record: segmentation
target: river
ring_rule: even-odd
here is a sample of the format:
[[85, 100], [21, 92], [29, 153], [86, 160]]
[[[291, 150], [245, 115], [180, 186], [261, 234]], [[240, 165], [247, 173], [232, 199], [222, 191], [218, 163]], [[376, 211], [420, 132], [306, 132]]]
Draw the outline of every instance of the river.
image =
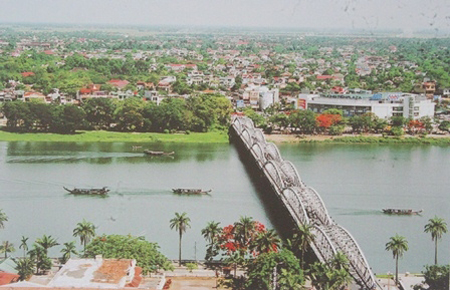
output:
[[[31, 242], [45, 234], [58, 238], [59, 243], [76, 240], [80, 250], [79, 240], [71, 236], [77, 223], [85, 219], [96, 224], [98, 234], [127, 234], [142, 236], [159, 244], [163, 253], [170, 258], [176, 259], [178, 251], [178, 232], [169, 229], [169, 221], [176, 212], [186, 212], [191, 220], [191, 226], [183, 237], [183, 259], [204, 259], [205, 243], [200, 231], [211, 220], [218, 221], [224, 226], [235, 222], [242, 216], [250, 216], [272, 228], [275, 223], [267, 212], [270, 206], [260, 200], [256, 187], [231, 144], [143, 144], [136, 150], [128, 143], [0, 142], [0, 207], [9, 217], [4, 229], [0, 230], [0, 239], [12, 242], [17, 250], [12, 256], [22, 256], [24, 252], [19, 248], [21, 236], [29, 237]], [[434, 260], [434, 245], [429, 234], [424, 234], [423, 229], [428, 220], [436, 215], [443, 218], [450, 224], [450, 178], [450, 147], [392, 145], [281, 144], [279, 148], [282, 156], [294, 164], [304, 182], [317, 190], [322, 197], [332, 217], [355, 237], [375, 273], [395, 271], [395, 263], [390, 252], [384, 250], [386, 242], [397, 233], [406, 237], [409, 243], [409, 249], [400, 261], [400, 271], [420, 272], [425, 264], [432, 264]], [[112, 190], [107, 198], [67, 195], [62, 187], [108, 187]], [[425, 210], [421, 216], [389, 216], [381, 213], [381, 208], [408, 208]], [[181, 196], [173, 194], [171, 189], [177, 187], [212, 189], [211, 196]], [[439, 254], [440, 262], [449, 261], [449, 233], [440, 241]], [[174, 156], [154, 157], [144, 156], [141, 152], [145, 149], [176, 151]], [[57, 257], [62, 246], [50, 249], [50, 255]]]

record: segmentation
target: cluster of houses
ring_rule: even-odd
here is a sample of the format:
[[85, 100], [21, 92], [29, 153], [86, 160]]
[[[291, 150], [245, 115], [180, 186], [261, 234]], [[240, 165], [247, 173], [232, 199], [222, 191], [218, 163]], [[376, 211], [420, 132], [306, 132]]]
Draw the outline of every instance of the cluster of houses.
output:
[[[249, 107], [262, 110], [273, 104], [283, 100], [287, 103], [301, 104], [301, 108], [314, 108], [312, 100], [319, 100], [315, 96], [320, 95], [322, 99], [329, 95], [350, 95], [355, 92], [346, 85], [345, 77], [349, 72], [349, 64], [354, 63], [356, 74], [360, 76], [373, 75], [396, 66], [406, 71], [414, 71], [415, 75], [425, 76], [424, 72], [419, 71], [417, 64], [407, 61], [399, 61], [393, 64], [389, 61], [389, 56], [376, 56], [376, 49], [358, 49], [356, 44], [337, 47], [319, 47], [315, 56], [307, 55], [303, 52], [280, 53], [275, 51], [273, 42], [266, 39], [251, 38], [244, 40], [237, 36], [216, 36], [211, 39], [215, 48], [203, 48], [205, 39], [199, 37], [185, 36], [190, 48], [177, 46], [177, 42], [172, 40], [172, 47], [166, 48], [163, 40], [153, 39], [145, 40], [141, 43], [151, 45], [157, 48], [148, 50], [122, 49], [112, 51], [104, 48], [76, 52], [88, 59], [95, 58], [125, 59], [130, 56], [135, 60], [150, 60], [148, 74], [155, 73], [160, 67], [159, 59], [169, 57], [177, 62], [163, 64], [167, 75], [160, 77], [157, 83], [139, 81], [132, 84], [134, 89], [127, 89], [128, 80], [111, 79], [108, 84], [116, 88], [116, 91], [104, 91], [101, 84], [93, 84], [79, 89], [77, 95], [70, 97], [57, 89], [47, 96], [35, 91], [14, 90], [14, 86], [0, 92], [0, 102], [18, 99], [26, 101], [36, 97], [50, 103], [56, 100], [62, 103], [78, 103], [89, 98], [100, 98], [104, 97], [121, 99], [136, 96], [159, 103], [166, 97], [188, 98], [188, 95], [180, 95], [173, 92], [173, 86], [177, 81], [177, 75], [184, 73], [182, 81], [199, 93], [219, 93], [227, 96], [236, 108]], [[10, 55], [15, 56], [29, 49], [34, 49], [49, 54], [55, 54], [61, 57], [60, 65], [64, 65], [64, 58], [74, 53], [63, 50], [65, 42], [57, 39], [45, 42], [40, 42], [34, 39], [24, 39], [17, 43], [17, 49]], [[414, 92], [431, 100], [436, 96], [436, 82], [423, 78], [424, 81], [415, 85]], [[93, 39], [77, 38], [69, 41], [83, 43], [108, 41], [101, 39]], [[288, 88], [293, 86], [302, 87], [302, 93], [309, 93], [314, 97], [304, 98], [298, 89], [292, 92]], [[342, 98], [334, 98], [330, 104], [346, 99], [353, 98], [346, 96]], [[388, 48], [393, 54], [397, 49], [394, 45]], [[441, 94], [449, 96], [449, 89], [444, 89]], [[258, 49], [254, 52], [248, 49], [251, 44]], [[370, 100], [370, 93], [360, 98]], [[122, 40], [113, 39], [108, 42], [116, 43]], [[426, 115], [431, 115], [431, 109], [427, 109]], [[361, 110], [349, 110], [350, 114]], [[305, 88], [305, 81], [311, 86]], [[355, 53], [360, 56], [354, 60]], [[391, 80], [392, 84], [400, 80]], [[414, 100], [421, 99], [415, 96]]]

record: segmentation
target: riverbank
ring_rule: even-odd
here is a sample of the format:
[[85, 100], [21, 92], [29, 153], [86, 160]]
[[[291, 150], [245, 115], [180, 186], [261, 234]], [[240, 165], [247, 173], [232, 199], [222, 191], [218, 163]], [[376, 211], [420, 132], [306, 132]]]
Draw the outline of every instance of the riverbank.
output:
[[450, 146], [450, 135], [431, 135], [424, 137], [407, 135], [400, 137], [384, 137], [380, 134], [362, 135], [353, 135], [351, 134], [339, 136], [321, 135], [312, 135], [273, 134], [269, 135], [265, 135], [267, 141], [277, 143], [325, 143], [348, 144], [356, 143], [359, 144], [408, 144], [429, 145]]
[[145, 143], [161, 142], [170, 143], [228, 143], [228, 135], [226, 131], [215, 131], [204, 133], [176, 133], [172, 134], [158, 133], [115, 132], [107, 131], [79, 131], [75, 134], [34, 133], [13, 133], [4, 131], [0, 131], [0, 141], [13, 141], [36, 142], [122, 142]]
[[[99, 131], [79, 131], [75, 134], [34, 133], [13, 133], [0, 130], [0, 141], [48, 142], [115, 142], [150, 143], [156, 142], [173, 143], [229, 143], [227, 131], [215, 131], [204, 133], [175, 133], [171, 134], [157, 133], [123, 132]], [[272, 134], [265, 136], [267, 141], [277, 143], [314, 143], [359, 144], [408, 144], [429, 145], [450, 146], [450, 135], [431, 135], [424, 137], [406, 135], [401, 137], [382, 137], [381, 134], [361, 135], [355, 135], [349, 134], [340, 136], [318, 135]]]

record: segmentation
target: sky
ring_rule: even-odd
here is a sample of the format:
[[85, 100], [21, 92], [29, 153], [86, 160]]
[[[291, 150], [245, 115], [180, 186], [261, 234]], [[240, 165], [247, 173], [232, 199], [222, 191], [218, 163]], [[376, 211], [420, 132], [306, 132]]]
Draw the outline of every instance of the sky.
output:
[[290, 28], [335, 28], [372, 30], [385, 29], [401, 29], [407, 32], [426, 29], [433, 29], [446, 31], [450, 30], [450, 0], [0, 0], [0, 22], [54, 23], [77, 24], [117, 24], [140, 25], [176, 25], [199, 26], [226, 26]]

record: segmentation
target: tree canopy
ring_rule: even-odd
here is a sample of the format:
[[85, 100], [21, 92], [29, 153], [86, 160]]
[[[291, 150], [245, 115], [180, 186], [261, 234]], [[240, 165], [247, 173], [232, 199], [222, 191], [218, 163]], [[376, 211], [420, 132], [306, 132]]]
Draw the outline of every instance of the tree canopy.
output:
[[83, 256], [87, 258], [93, 258], [97, 255], [101, 255], [105, 258], [128, 259], [135, 259], [138, 266], [142, 267], [144, 272], [154, 272], [159, 269], [170, 270], [171, 268], [171, 264], [165, 256], [159, 252], [159, 247], [157, 244], [146, 241], [144, 237], [136, 237], [128, 235], [102, 235], [93, 239], [87, 246]]

